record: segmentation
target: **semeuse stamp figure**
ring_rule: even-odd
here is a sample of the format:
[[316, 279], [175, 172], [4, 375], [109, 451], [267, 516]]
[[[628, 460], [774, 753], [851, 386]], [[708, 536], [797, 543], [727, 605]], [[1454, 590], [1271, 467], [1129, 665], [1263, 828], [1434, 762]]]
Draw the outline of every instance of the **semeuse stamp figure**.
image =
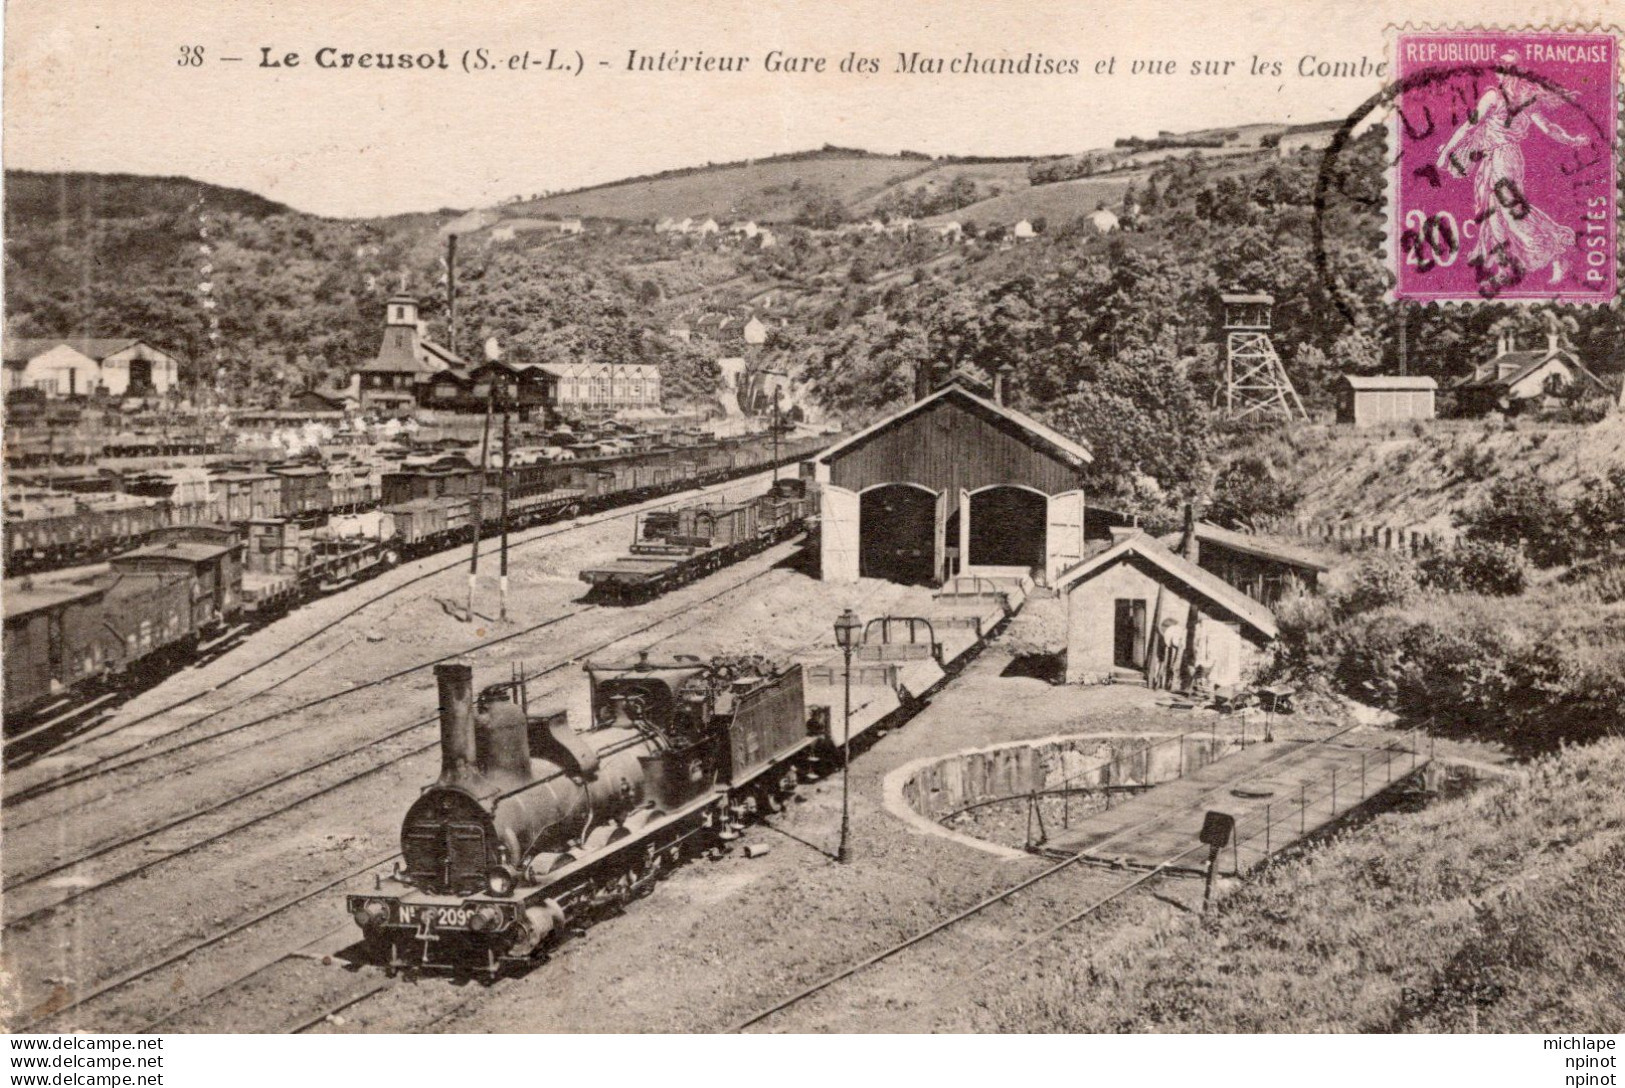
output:
[[1393, 107], [1393, 156], [1389, 171], [1390, 260], [1395, 277], [1394, 298], [1420, 301], [1611, 302], [1617, 294], [1618, 42], [1609, 34], [1532, 31], [1402, 31], [1397, 37], [1398, 92]]

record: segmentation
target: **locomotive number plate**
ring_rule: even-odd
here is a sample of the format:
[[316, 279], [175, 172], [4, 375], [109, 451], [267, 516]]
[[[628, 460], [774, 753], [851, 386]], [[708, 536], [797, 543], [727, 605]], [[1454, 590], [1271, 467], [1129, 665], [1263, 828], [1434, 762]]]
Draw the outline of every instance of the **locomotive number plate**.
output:
[[417, 906], [403, 904], [399, 906], [399, 925], [428, 925], [434, 928], [458, 929], [467, 927], [473, 912], [471, 908], [464, 906]]

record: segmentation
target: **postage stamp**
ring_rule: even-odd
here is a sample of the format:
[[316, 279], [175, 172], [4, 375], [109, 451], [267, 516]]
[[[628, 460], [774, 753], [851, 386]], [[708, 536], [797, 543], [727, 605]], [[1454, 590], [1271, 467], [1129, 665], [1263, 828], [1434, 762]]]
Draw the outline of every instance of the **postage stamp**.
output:
[[1392, 298], [1423, 302], [1610, 303], [1618, 293], [1619, 58], [1617, 38], [1611, 34], [1529, 29], [1404, 30], [1394, 32], [1396, 95], [1392, 114], [1388, 190], [1388, 257], [1395, 280]]

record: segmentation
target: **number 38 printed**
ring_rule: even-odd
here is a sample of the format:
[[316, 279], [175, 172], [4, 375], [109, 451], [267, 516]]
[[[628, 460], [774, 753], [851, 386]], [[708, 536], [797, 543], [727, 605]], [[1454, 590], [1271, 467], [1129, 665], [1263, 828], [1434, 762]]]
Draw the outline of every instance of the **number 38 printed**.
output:
[[204, 62], [204, 47], [200, 45], [181, 45], [179, 49], [180, 54], [176, 61], [176, 66], [187, 67], [193, 67], [202, 66]]
[[1448, 267], [1454, 264], [1460, 255], [1462, 233], [1454, 216], [1448, 211], [1426, 216], [1421, 210], [1412, 209], [1405, 214], [1405, 227], [1398, 242], [1407, 264], [1415, 267], [1422, 273], [1437, 267]]

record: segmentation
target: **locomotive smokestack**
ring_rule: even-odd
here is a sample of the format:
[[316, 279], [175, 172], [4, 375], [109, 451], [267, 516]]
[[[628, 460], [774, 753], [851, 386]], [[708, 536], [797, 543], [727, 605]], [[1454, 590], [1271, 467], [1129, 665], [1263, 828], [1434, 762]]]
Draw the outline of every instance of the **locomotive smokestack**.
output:
[[438, 686], [441, 733], [442, 770], [439, 782], [443, 785], [458, 783], [474, 775], [477, 769], [476, 744], [473, 709], [473, 669], [467, 664], [447, 663], [434, 666]]

